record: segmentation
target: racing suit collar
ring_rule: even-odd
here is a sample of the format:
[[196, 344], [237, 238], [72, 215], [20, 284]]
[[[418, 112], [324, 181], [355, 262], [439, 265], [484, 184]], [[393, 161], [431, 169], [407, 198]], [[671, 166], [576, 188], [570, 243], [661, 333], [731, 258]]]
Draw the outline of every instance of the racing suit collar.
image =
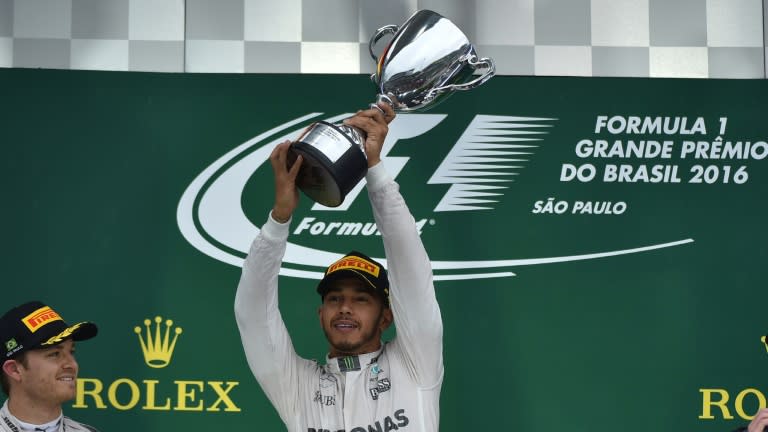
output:
[[336, 373], [359, 371], [364, 368], [366, 368], [370, 365], [375, 363], [380, 355], [384, 347], [384, 343], [382, 342], [381, 347], [376, 351], [368, 353], [352, 356], [339, 357], [331, 358], [326, 354], [326, 363], [331, 372]]
[[[23, 422], [10, 413], [8, 406], [8, 400], [6, 400], [0, 409], [0, 430], [8, 430], [16, 432], [39, 430], [44, 431], [60, 431], [63, 419], [63, 413], [56, 419], [44, 425], [34, 425]], [[47, 426], [41, 429], [39, 426]]]

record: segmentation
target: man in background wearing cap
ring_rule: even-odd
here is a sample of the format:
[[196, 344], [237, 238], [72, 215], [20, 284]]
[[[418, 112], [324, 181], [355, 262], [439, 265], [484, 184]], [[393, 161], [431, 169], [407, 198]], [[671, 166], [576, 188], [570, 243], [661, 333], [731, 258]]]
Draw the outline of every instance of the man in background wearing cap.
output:
[[96, 429], [63, 416], [61, 405], [75, 397], [78, 366], [74, 354], [74, 342], [93, 338], [97, 333], [96, 325], [89, 322], [81, 322], [70, 326], [64, 322], [60, 315], [48, 306], [34, 300], [14, 308], [0, 318], [0, 341], [3, 355], [0, 376], [3, 391], [9, 397], [0, 410], [0, 430], [10, 432], [32, 431], [45, 432], [96, 431]]
[[[295, 351], [278, 309], [277, 276], [285, 252], [291, 217], [298, 203], [299, 196], [295, 181], [302, 159], [288, 167], [288, 141], [278, 145], [270, 157], [275, 177], [275, 204], [259, 235], [254, 241], [244, 265], [235, 301], [236, 317], [249, 366], [290, 432], [340, 431], [352, 432], [385, 431], [438, 431], [439, 399], [443, 376], [442, 343], [442, 321], [433, 286], [431, 265], [414, 221], [395, 183], [380, 162], [381, 149], [395, 112], [382, 104], [382, 110], [370, 109], [359, 112], [344, 123], [366, 131], [365, 151], [368, 162], [367, 187], [376, 223], [383, 240], [389, 273], [378, 262], [359, 252], [352, 252], [329, 266], [317, 289], [323, 298], [317, 314], [329, 344], [329, 351], [325, 364], [300, 358]], [[398, 334], [392, 341], [381, 344], [382, 332], [395, 320]]]

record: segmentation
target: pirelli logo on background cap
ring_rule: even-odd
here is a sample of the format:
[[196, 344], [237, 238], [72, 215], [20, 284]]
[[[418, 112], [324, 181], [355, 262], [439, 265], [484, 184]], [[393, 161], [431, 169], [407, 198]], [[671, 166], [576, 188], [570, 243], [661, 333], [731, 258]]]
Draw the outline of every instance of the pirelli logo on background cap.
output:
[[29, 301], [7, 311], [0, 319], [0, 358], [9, 358], [19, 355], [25, 351], [33, 349], [46, 347], [58, 344], [70, 338], [76, 341], [86, 340], [95, 336], [99, 330], [94, 323], [85, 321], [70, 325], [65, 322], [62, 317], [49, 306], [39, 301]]
[[318, 285], [317, 292], [324, 297], [328, 290], [333, 287], [333, 282], [345, 278], [355, 278], [361, 280], [374, 292], [382, 298], [386, 304], [388, 303], [389, 291], [389, 283], [386, 269], [377, 261], [357, 251], [352, 251], [330, 265], [326, 270], [323, 278]]
[[62, 317], [48, 306], [44, 306], [34, 311], [23, 318], [22, 321], [27, 328], [33, 333], [34, 333], [42, 327], [51, 322], [56, 321], [61, 321]]

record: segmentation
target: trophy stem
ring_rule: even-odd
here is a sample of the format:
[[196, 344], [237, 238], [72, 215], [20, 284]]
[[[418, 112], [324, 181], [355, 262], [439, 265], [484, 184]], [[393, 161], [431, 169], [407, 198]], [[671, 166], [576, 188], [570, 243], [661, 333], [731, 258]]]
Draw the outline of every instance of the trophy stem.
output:
[[369, 105], [370, 108], [374, 108], [380, 110], [384, 115], [384, 111], [378, 106], [378, 103], [383, 102], [387, 104], [393, 108], [394, 109], [396, 108], [396, 104], [392, 99], [390, 96], [382, 94], [378, 94], [376, 100], [376, 102]]

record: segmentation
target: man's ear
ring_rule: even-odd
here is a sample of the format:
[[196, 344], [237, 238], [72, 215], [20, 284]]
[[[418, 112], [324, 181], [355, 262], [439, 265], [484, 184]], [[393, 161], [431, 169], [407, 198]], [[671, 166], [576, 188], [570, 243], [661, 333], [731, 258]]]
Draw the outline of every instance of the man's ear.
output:
[[15, 381], [19, 381], [21, 377], [21, 374], [19, 370], [19, 362], [12, 359], [10, 359], [5, 361], [2, 365], [2, 370], [10, 379]]
[[382, 332], [389, 328], [393, 321], [393, 316], [391, 308], [387, 307], [386, 307], [384, 308], [383, 309], [382, 314], [380, 322], [380, 327]]

